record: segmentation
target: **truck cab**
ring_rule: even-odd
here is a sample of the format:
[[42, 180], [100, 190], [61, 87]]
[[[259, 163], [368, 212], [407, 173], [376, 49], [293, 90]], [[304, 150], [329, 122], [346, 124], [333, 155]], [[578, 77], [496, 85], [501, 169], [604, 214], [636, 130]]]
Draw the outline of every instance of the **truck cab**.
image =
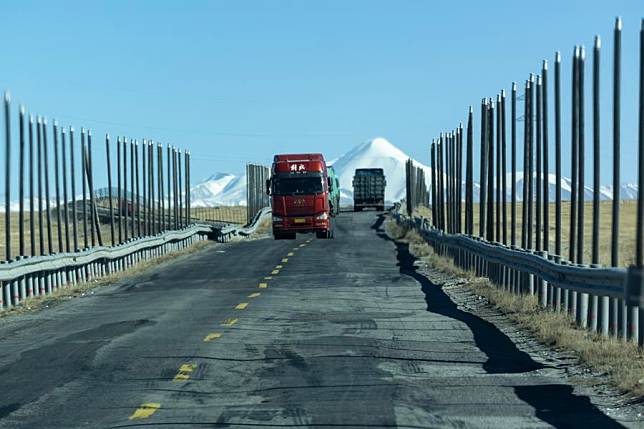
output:
[[273, 218], [273, 234], [276, 239], [294, 239], [297, 233], [315, 233], [318, 238], [333, 238], [332, 217], [330, 199], [330, 184], [326, 163], [322, 154], [282, 154], [274, 156], [271, 178], [267, 182], [267, 192], [271, 197], [271, 202]]

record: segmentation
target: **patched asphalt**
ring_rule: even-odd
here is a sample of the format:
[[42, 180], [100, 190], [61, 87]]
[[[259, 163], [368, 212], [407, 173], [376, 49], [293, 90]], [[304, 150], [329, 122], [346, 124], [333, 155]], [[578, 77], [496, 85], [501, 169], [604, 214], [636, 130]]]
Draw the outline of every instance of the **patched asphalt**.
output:
[[382, 230], [383, 217], [374, 212], [342, 213], [337, 220], [335, 240], [320, 240], [305, 235], [294, 241], [255, 240], [214, 246], [160, 266], [134, 278], [100, 289], [95, 294], [60, 303], [42, 311], [0, 320], [0, 428], [223, 427], [390, 427], [413, 428], [453, 427], [526, 428], [557, 427], [643, 427], [636, 422], [618, 422], [605, 415], [589, 396], [561, 375], [561, 371], [521, 350], [498, 326], [458, 306], [446, 292], [417, 270], [405, 244], [392, 242]]

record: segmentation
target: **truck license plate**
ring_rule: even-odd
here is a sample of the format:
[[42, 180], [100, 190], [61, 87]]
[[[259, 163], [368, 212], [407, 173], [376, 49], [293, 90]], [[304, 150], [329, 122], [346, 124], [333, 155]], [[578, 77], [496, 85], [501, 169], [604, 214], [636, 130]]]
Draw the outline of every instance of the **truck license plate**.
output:
[[306, 219], [304, 218], [294, 218], [294, 223], [298, 224], [299, 222], [299, 224], [304, 223], [306, 223]]

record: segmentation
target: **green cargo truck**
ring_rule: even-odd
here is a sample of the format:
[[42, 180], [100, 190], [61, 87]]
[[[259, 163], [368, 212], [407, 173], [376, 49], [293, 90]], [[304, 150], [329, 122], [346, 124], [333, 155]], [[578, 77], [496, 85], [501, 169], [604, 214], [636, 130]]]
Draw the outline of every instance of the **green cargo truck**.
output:
[[328, 174], [330, 189], [329, 199], [331, 207], [331, 213], [335, 215], [339, 214], [340, 210], [340, 187], [339, 180], [332, 166], [327, 166], [327, 170]]
[[362, 168], [355, 170], [353, 181], [353, 187], [354, 211], [361, 211], [363, 208], [372, 207], [380, 211], [384, 210], [385, 202], [385, 194], [386, 180], [382, 168]]

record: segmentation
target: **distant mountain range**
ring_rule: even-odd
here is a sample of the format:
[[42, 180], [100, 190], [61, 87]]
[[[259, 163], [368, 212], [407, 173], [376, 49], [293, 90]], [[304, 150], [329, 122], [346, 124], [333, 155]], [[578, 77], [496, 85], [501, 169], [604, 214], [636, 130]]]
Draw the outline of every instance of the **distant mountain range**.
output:
[[[385, 197], [389, 203], [400, 201], [405, 195], [405, 163], [410, 157], [383, 137], [378, 137], [369, 140], [355, 147], [337, 159], [330, 161], [339, 177], [341, 188], [341, 201], [343, 205], [353, 204], [352, 179], [356, 168], [383, 168], [386, 176], [387, 184]], [[228, 173], [216, 173], [200, 182], [192, 188], [192, 202], [194, 207], [205, 207], [227, 205], [246, 205], [246, 174], [236, 175]], [[636, 199], [638, 194], [637, 184], [624, 184], [620, 187], [621, 199], [625, 200]], [[570, 178], [562, 177], [562, 199], [569, 201], [571, 194]], [[609, 186], [601, 186], [600, 194], [601, 200], [613, 200], [613, 189]], [[551, 173], [548, 177], [550, 200], [555, 200], [556, 178]], [[522, 200], [523, 172], [517, 172], [516, 185], [518, 200]], [[428, 185], [431, 180], [431, 168], [415, 160], [414, 164], [425, 171]], [[586, 200], [593, 200], [593, 188], [586, 186], [584, 195]], [[506, 175], [508, 202], [511, 196], [511, 174]], [[479, 183], [474, 183], [474, 199], [478, 202], [480, 190]], [[18, 210], [18, 202], [12, 202], [11, 211]], [[0, 212], [4, 211], [3, 199], [0, 195]], [[97, 194], [106, 194], [106, 188], [97, 190]], [[465, 195], [465, 187], [463, 183], [463, 198]]]
[[[342, 156], [329, 162], [335, 169], [340, 179], [342, 204], [352, 204], [353, 200], [352, 180], [355, 168], [383, 168], [385, 173], [387, 182], [386, 195], [386, 200], [390, 203], [401, 200], [405, 194], [405, 163], [410, 157], [397, 147], [384, 138], [378, 137], [369, 140], [355, 147]], [[245, 174], [238, 176], [225, 173], [217, 173], [192, 188], [192, 198], [194, 206], [199, 207], [217, 205], [244, 205], [246, 196], [246, 179]], [[638, 193], [636, 184], [625, 184], [620, 187], [621, 199], [625, 200], [636, 199]], [[569, 178], [562, 177], [562, 199], [569, 200], [571, 195], [571, 184]], [[601, 186], [600, 191], [601, 200], [611, 200], [613, 196], [612, 186]], [[521, 196], [524, 176], [523, 172], [517, 172], [516, 183], [518, 200], [522, 200]], [[555, 200], [556, 178], [554, 174], [548, 176], [550, 199]], [[431, 168], [415, 160], [414, 164], [425, 171], [428, 185], [431, 180]], [[511, 174], [506, 176], [508, 202], [511, 195]], [[585, 197], [587, 201], [593, 199], [593, 191], [591, 187], [585, 187]], [[478, 202], [480, 188], [478, 183], [474, 183], [474, 199]], [[465, 187], [463, 183], [463, 198], [465, 195]]]

